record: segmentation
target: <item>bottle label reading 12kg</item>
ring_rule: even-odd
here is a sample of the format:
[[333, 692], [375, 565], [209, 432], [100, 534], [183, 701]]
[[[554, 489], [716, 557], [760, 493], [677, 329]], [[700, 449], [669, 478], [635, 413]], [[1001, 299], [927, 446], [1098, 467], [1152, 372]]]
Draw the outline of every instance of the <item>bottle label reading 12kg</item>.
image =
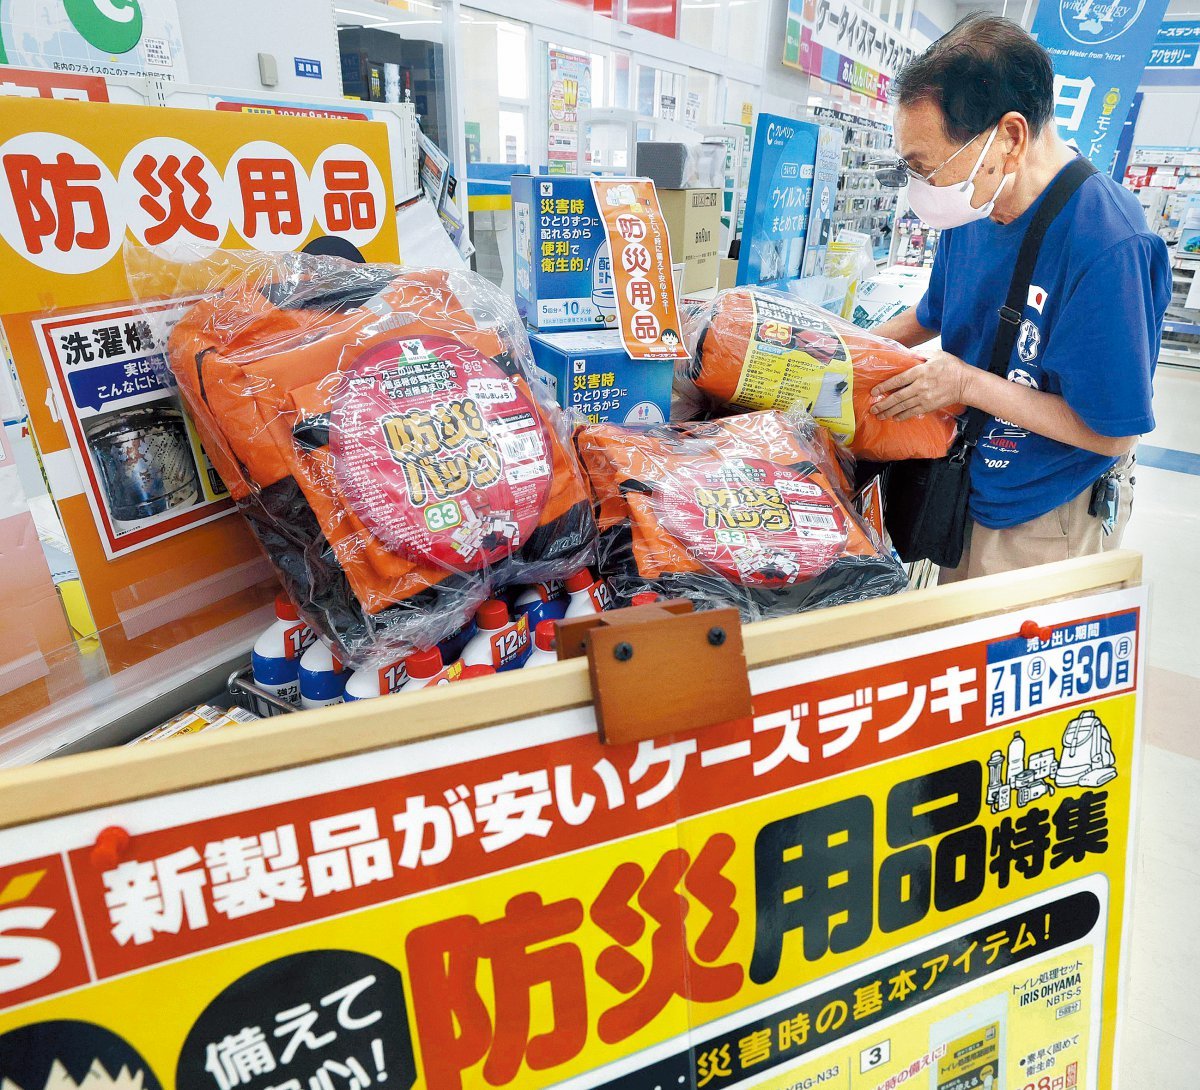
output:
[[666, 530], [680, 540], [694, 559], [734, 583], [746, 586], [783, 587], [820, 575], [841, 555], [847, 540], [846, 518], [837, 501], [802, 469], [778, 466], [766, 461], [746, 459], [717, 474], [711, 473], [711, 462], [695, 463], [679, 462], [654, 494], [654, 507]]
[[754, 314], [752, 335], [732, 403], [751, 410], [787, 409], [798, 403], [842, 442], [850, 443], [856, 430], [853, 403], [853, 369], [848, 349], [832, 325], [821, 316], [807, 313], [780, 300], [750, 293]]
[[368, 348], [350, 364], [333, 399], [329, 442], [337, 480], [354, 512], [382, 542], [418, 561], [471, 571], [505, 557], [525, 543], [537, 523], [552, 482], [548, 438], [534, 402], [492, 359], [455, 341], [428, 337], [384, 342]]

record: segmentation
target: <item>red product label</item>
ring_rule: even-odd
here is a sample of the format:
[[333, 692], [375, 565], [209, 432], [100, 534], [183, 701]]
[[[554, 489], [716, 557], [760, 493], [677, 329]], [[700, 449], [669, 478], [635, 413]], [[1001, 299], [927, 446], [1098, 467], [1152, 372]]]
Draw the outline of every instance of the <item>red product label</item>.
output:
[[683, 543], [692, 557], [726, 579], [744, 586], [783, 587], [819, 575], [841, 555], [848, 537], [843, 511], [837, 501], [804, 471], [748, 458], [714, 472], [711, 460], [679, 461], [667, 474], [662, 487], [654, 492], [654, 506], [665, 528]]
[[355, 512], [378, 538], [415, 559], [469, 572], [506, 556], [524, 543], [537, 523], [552, 481], [547, 435], [534, 403], [492, 359], [455, 341], [429, 337], [377, 344], [352, 361], [334, 398], [329, 442], [338, 481]]
[[491, 637], [492, 660], [497, 672], [527, 652], [530, 646], [529, 619], [527, 614], [523, 614], [518, 620], [499, 630]]
[[383, 695], [395, 693], [407, 682], [408, 678], [404, 660], [400, 660], [378, 669], [378, 680], [379, 692]]
[[284, 632], [285, 654], [286, 659], [297, 659], [302, 656], [304, 651], [316, 641], [316, 633], [301, 621]]
[[606, 581], [602, 579], [592, 585], [588, 591], [590, 597], [597, 612], [601, 612], [611, 609], [613, 605], [612, 593]]

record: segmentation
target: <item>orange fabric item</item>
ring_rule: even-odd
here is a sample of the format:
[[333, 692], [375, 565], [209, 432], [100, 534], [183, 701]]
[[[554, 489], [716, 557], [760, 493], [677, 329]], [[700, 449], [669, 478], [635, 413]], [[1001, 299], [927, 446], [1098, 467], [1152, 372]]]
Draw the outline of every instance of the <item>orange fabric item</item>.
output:
[[[585, 564], [595, 535], [584, 476], [554, 407], [539, 400], [517, 360], [525, 354], [500, 320], [477, 319], [459, 297], [470, 275], [418, 270], [339, 263], [268, 284], [250, 280], [201, 300], [185, 314], [170, 335], [169, 360], [215, 466], [261, 536], [265, 501], [297, 487], [363, 612], [374, 615], [447, 583], [462, 587], [462, 612], [466, 615], [485, 596], [499, 563], [579, 556], [561, 575]], [[452, 448], [463, 452], [446, 472], [456, 490], [474, 500], [473, 515], [498, 486], [524, 502], [525, 524], [498, 516], [491, 525], [507, 527], [484, 538], [484, 544], [463, 546], [428, 515], [437, 493], [419, 499], [411, 493], [426, 463], [405, 462], [408, 445], [420, 440], [435, 444], [434, 472], [447, 466]], [[480, 394], [439, 396], [437, 380], [443, 373]], [[535, 449], [525, 454], [505, 445], [514, 419]], [[291, 563], [311, 572], [321, 541], [294, 543], [305, 554]], [[349, 415], [348, 405], [362, 389], [379, 394], [357, 418]], [[536, 483], [529, 486], [511, 467], [527, 457]], [[412, 513], [425, 514], [427, 550], [412, 544], [424, 532]], [[289, 528], [280, 524], [270, 536], [288, 538]], [[495, 404], [517, 406], [498, 419]], [[456, 566], [451, 545], [470, 560]], [[374, 357], [383, 360], [367, 373], [362, 363]], [[390, 438], [388, 423], [399, 415], [401, 424]], [[305, 590], [292, 596], [304, 604]]]
[[689, 376], [700, 390], [719, 405], [744, 410], [787, 409], [798, 403], [842, 441], [857, 458], [879, 462], [915, 458], [937, 458], [946, 454], [957, 430], [955, 416], [963, 407], [953, 407], [908, 421], [882, 420], [870, 413], [872, 390], [883, 381], [923, 361], [920, 356], [898, 344], [861, 330], [813, 305], [770, 289], [732, 288], [692, 314], [684, 325], [695, 348]]
[[604, 423], [579, 429], [575, 439], [598, 505], [601, 540], [601, 569], [622, 599], [647, 590], [691, 598], [698, 606], [736, 604], [749, 620], [899, 590], [906, 584], [903, 571], [877, 544], [847, 504], [821, 442], [795, 418], [780, 412], [758, 412], [699, 423], [666, 425], [642, 431]]

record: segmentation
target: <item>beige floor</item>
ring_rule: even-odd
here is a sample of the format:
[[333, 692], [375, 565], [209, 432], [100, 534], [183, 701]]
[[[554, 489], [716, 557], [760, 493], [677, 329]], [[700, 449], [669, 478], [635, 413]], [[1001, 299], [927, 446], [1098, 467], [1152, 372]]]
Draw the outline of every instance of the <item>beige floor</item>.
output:
[[[1124, 544], [1142, 551], [1151, 590], [1143, 776], [1137, 831], [1132, 946], [1119, 1048], [1119, 1090], [1200, 1090], [1200, 475], [1142, 466], [1137, 467], [1134, 515]], [[1200, 455], [1200, 374], [1163, 368], [1157, 377], [1155, 403], [1159, 426], [1143, 443]]]

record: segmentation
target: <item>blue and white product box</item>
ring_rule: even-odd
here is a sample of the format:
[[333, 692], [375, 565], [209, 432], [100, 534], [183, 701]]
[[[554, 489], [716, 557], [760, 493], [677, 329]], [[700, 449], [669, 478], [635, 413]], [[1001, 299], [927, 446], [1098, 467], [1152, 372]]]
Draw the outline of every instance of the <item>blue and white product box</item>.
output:
[[[783, 285], [803, 275], [805, 246], [810, 223], [815, 168], [822, 127], [818, 124], [765, 113], [758, 116], [748, 185], [745, 217], [737, 275], [738, 285]], [[836, 186], [830, 200], [836, 195]]]
[[578, 330], [616, 328], [617, 314], [610, 250], [587, 176], [515, 175], [512, 180], [516, 296], [519, 312], [529, 327], [541, 330]]
[[633, 360], [628, 355], [617, 331], [582, 331], [561, 333], [532, 333], [530, 342], [540, 379], [558, 403], [568, 410], [577, 410], [590, 421], [634, 425], [649, 425], [665, 422], [670, 416], [674, 360]]
[[808, 228], [805, 242], [803, 272], [804, 277], [823, 275], [826, 255], [832, 232], [832, 222], [841, 167], [843, 138], [841, 130], [821, 124], [818, 139], [814, 169]]

